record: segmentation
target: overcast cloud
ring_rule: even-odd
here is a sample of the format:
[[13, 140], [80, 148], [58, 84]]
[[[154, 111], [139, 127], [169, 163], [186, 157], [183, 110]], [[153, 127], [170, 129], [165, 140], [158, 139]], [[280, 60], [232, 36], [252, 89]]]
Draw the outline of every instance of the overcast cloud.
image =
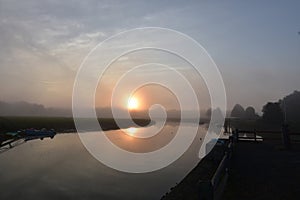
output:
[[70, 1], [50, 0], [29, 0], [25, 1], [9, 0], [0, 0], [0, 92], [0, 101], [25, 101], [43, 104], [47, 106], [66, 107], [70, 106], [73, 83], [76, 72], [86, 54], [97, 44], [113, 34], [133, 28], [148, 26], [158, 26], [178, 30], [192, 37], [205, 47], [217, 64], [223, 76], [228, 96], [228, 104], [231, 108], [236, 102], [245, 105], [254, 105], [259, 110], [265, 102], [279, 99], [295, 90], [299, 90], [300, 82], [299, 76], [300, 72], [300, 23], [300, 5], [299, 1], [280, 2], [270, 1], [253, 1], [246, 3], [238, 1], [228, 1], [220, 3], [193, 1], [102, 1], [90, 0], [86, 1], [74, 0]]

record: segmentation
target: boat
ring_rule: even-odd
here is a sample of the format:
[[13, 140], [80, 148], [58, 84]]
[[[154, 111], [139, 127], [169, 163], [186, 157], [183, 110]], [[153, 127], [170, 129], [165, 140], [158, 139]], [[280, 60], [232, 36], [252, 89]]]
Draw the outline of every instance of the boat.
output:
[[55, 130], [51, 129], [52, 130], [43, 129], [39, 129], [41, 130], [30, 128], [32, 129], [27, 129], [21, 130], [14, 132], [9, 132], [2, 134], [0, 134], [0, 153], [5, 151], [18, 145], [22, 144], [27, 141], [32, 140], [39, 139], [43, 140], [45, 138], [50, 137], [52, 140], [56, 134]]
[[34, 139], [39, 138], [42, 140], [47, 137], [50, 137], [52, 140], [56, 134], [55, 130], [51, 129], [52, 130], [43, 129], [37, 130], [39, 129], [24, 129], [26, 130], [21, 130], [19, 134], [20, 135], [24, 137], [25, 137], [26, 140]]

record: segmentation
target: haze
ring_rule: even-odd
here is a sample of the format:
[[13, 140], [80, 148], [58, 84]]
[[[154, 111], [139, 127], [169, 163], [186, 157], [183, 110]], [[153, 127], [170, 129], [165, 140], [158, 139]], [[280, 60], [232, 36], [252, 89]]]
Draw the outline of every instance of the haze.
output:
[[[288, 3], [282, 1], [253, 1], [249, 2], [229, 1], [217, 3], [194, 1], [86, 1], [30, 0], [26, 1], [0, 0], [0, 101], [11, 102], [25, 101], [44, 105], [48, 107], [71, 108], [72, 89], [75, 76], [82, 61], [89, 51], [99, 43], [112, 35], [128, 29], [150, 26], [170, 28], [185, 33], [203, 45], [216, 63], [223, 77], [227, 93], [228, 107], [232, 108], [234, 104], [239, 103], [244, 106], [252, 105], [259, 111], [267, 101], [275, 101], [300, 88], [300, 66], [300, 23], [300, 1], [292, 1]], [[99, 89], [100, 97], [96, 98], [98, 107], [108, 107], [112, 85], [122, 73], [120, 66], [128, 66], [136, 62], [127, 62], [128, 58], [119, 59], [119, 68], [107, 73], [104, 78], [104, 84]], [[144, 101], [144, 105], [160, 102], [165, 103], [169, 109], [176, 109], [177, 103], [172, 98], [172, 94], [158, 92], [153, 88], [145, 88], [144, 94], [149, 96]], [[196, 77], [192, 82], [202, 107], [206, 108], [210, 105], [205, 85], [201, 79]], [[193, 76], [192, 70], [185, 64], [173, 59], [179, 69], [188, 76]], [[153, 69], [136, 75], [138, 79], [146, 75], [165, 75], [163, 71]], [[164, 38], [164, 42], [172, 42], [168, 38]]]

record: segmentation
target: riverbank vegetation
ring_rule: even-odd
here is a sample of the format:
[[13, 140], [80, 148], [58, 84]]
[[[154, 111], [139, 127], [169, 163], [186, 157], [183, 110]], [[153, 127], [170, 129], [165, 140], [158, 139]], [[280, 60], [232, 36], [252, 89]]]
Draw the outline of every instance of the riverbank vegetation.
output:
[[[8, 117], [0, 117], [0, 133], [4, 133], [10, 131], [17, 131], [21, 129], [26, 129], [31, 128], [40, 129], [44, 128], [49, 129], [54, 129], [58, 132], [75, 132], [76, 130], [74, 121], [72, 117], [14, 117], [10, 116]], [[114, 119], [108, 118], [98, 118], [98, 121], [101, 126], [102, 130], [111, 130], [116, 129], [123, 128], [127, 128], [131, 126], [136, 126], [136, 124], [140, 126], [145, 126], [150, 123], [150, 119], [133, 119], [134, 123], [128, 119], [121, 119], [122, 127], [118, 126]], [[85, 119], [88, 121], [91, 119]]]

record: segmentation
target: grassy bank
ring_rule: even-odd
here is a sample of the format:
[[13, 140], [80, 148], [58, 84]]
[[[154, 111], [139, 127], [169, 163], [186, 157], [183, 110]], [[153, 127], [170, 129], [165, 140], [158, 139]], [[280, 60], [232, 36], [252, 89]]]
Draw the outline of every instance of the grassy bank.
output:
[[[282, 123], [270, 123], [266, 122], [261, 119], [230, 119], [232, 128], [236, 129], [245, 130], [255, 130], [253, 129], [260, 130], [265, 130], [280, 131], [282, 127]], [[288, 127], [289, 125], [289, 130], [293, 132], [299, 132], [300, 130], [300, 120], [299, 122], [295, 121], [287, 121]], [[229, 120], [227, 119], [226, 119], [227, 121]]]
[[[76, 131], [74, 121], [72, 117], [0, 117], [0, 133], [11, 131], [16, 131], [22, 129], [32, 128], [39, 129], [43, 128], [50, 129], [54, 129], [58, 132]], [[116, 123], [114, 119], [103, 118], [99, 118], [98, 121], [101, 126], [102, 130], [110, 130], [122, 128], [125, 128], [136, 125], [127, 119], [122, 119], [122, 127], [119, 127]], [[134, 122], [140, 126], [145, 126], [150, 123], [150, 119], [134, 119]]]

